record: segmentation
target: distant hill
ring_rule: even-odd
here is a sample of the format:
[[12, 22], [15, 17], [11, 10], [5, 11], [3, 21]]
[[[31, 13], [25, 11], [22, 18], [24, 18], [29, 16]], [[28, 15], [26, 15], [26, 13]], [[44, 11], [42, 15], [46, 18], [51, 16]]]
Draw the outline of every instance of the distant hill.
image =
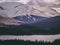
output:
[[43, 28], [55, 28], [60, 27], [60, 16], [54, 16], [56, 17], [49, 18], [45, 20], [39, 21], [30, 25], [38, 27]]

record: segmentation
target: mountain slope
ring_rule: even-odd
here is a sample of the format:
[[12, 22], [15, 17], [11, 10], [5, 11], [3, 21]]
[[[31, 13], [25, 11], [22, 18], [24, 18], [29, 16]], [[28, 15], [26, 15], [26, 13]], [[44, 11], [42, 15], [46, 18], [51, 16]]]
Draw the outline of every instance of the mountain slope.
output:
[[60, 27], [60, 16], [56, 16], [56, 17], [49, 18], [45, 20], [36, 22], [37, 23], [30, 24], [33, 26], [39, 27], [42, 28], [55, 28]]
[[34, 22], [41, 21], [47, 19], [47, 17], [38, 16], [34, 15], [29, 15], [31, 16], [27, 15], [25, 16], [19, 16], [13, 17], [14, 19], [19, 20], [25, 22], [25, 24], [32, 23], [36, 23]]
[[0, 35], [5, 35], [3, 34], [9, 35], [7, 34], [12, 35], [47, 35], [60, 34], [60, 16], [55, 16], [57, 17], [48, 18], [48, 19], [36, 22], [37, 23], [25, 24], [19, 25], [13, 28], [9, 27], [10, 28], [5, 27], [7, 28], [4, 27], [0, 28]]

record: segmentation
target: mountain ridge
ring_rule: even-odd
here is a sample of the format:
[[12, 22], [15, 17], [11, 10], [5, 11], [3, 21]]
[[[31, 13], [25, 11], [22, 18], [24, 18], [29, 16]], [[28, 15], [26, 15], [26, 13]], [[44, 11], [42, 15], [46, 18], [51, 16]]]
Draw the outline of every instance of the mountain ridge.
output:
[[22, 16], [17, 16], [12, 18], [18, 20], [25, 22], [26, 24], [30, 23], [28, 24], [33, 23], [34, 23], [38, 21], [41, 21], [47, 19], [47, 17], [38, 16], [34, 15], [29, 15], [31, 16], [28, 15], [24, 16], [26, 15]]
[[33, 27], [33, 25], [37, 27], [44, 28], [55, 28], [60, 27], [60, 16], [56, 16], [56, 17], [49, 18], [45, 20], [36, 22], [36, 23], [31, 24]]

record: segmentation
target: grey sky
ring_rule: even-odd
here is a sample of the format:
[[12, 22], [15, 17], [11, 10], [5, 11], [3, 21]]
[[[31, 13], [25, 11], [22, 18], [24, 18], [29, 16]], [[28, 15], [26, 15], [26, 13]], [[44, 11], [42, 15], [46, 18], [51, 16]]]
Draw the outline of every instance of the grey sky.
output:
[[[59, 13], [60, 13], [60, 5], [58, 9], [55, 8], [56, 7], [57, 7], [55, 4], [59, 5], [60, 4], [60, 0], [37, 0], [35, 1], [39, 1], [40, 4], [42, 2], [43, 2], [48, 4], [49, 2], [49, 6], [53, 3], [55, 5], [54, 9], [55, 10]], [[27, 4], [27, 2], [33, 1], [35, 0], [0, 0], [0, 3], [5, 2], [18, 2], [22, 3]], [[11, 16], [16, 16], [12, 14], [12, 11], [14, 12], [16, 12], [12, 10], [11, 12], [10, 10], [11, 13], [8, 13], [12, 15], [8, 15], [10, 16], [13, 17]], [[52, 16], [47, 13], [45, 13], [49, 15], [47, 16]], [[39, 9], [39, 8], [36, 9], [40, 10]], [[13, 9], [15, 10], [14, 7]], [[37, 5], [35, 6], [37, 7]], [[6, 5], [5, 7], [7, 7]], [[42, 4], [43, 4], [44, 3], [42, 3]], [[6, 11], [5, 10], [5, 12], [6, 12]], [[49, 12], [50, 12], [50, 11], [49, 10]], [[19, 14], [19, 13], [18, 12], [18, 14]]]
[[26, 3], [30, 1], [31, 0], [0, 0], [0, 3], [5, 2], [18, 2], [26, 4]]
[[[33, 1], [35, 0], [0, 0], [0, 3], [5, 2], [18, 2], [26, 4], [28, 3], [26, 2]], [[39, 0], [39, 2], [43, 2], [50, 3], [60, 4], [60, 0]]]

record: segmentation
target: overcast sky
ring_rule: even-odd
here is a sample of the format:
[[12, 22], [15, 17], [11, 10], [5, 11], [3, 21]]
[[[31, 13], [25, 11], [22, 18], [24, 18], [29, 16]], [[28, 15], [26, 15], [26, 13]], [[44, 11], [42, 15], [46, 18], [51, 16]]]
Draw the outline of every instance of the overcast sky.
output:
[[0, 3], [5, 2], [18, 2], [26, 4], [26, 3], [30, 1], [31, 0], [0, 0]]
[[[19, 2], [26, 3], [30, 1], [33, 1], [31, 0], [0, 0], [0, 4], [2, 2]], [[39, 0], [41, 1], [49, 3], [53, 2], [56, 3], [58, 2], [59, 4], [60, 0]]]
[[[5, 2], [19, 2], [25, 4], [26, 4], [31, 1], [35, 1], [33, 0], [0, 0], [0, 3]], [[59, 5], [60, 4], [60, 0], [38, 0], [39, 2], [50, 3], [51, 5], [51, 3]], [[53, 8], [56, 10], [56, 11], [60, 13], [60, 8], [58, 9]]]

